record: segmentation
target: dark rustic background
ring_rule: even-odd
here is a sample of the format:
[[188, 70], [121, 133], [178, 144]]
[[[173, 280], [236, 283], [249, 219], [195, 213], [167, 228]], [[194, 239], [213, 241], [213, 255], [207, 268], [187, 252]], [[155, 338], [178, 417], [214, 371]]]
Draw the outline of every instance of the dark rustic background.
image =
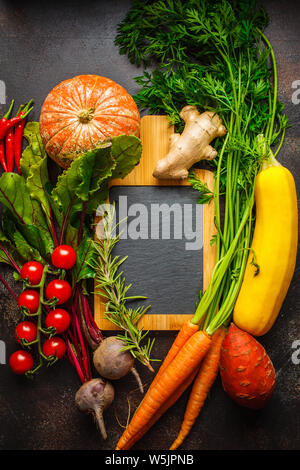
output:
[[[18, 104], [32, 97], [35, 101], [35, 108], [31, 118], [38, 120], [40, 106], [47, 93], [60, 81], [78, 74], [93, 73], [109, 77], [122, 85], [132, 94], [138, 89], [132, 78], [140, 73], [124, 56], [120, 56], [113, 42], [118, 22], [122, 19], [130, 4], [128, 0], [61, 1], [57, 2], [0, 0], [0, 79], [7, 84], [7, 104], [13, 96]], [[33, 382], [14, 376], [6, 365], [0, 365], [0, 449], [113, 449], [122, 431], [120, 424], [126, 424], [129, 400], [134, 410], [140, 399], [134, 379], [129, 376], [116, 384], [116, 401], [105, 416], [109, 437], [105, 443], [101, 440], [90, 417], [80, 414], [73, 405], [74, 394], [79, 385], [76, 375], [66, 360], [44, 372]], [[283, 308], [274, 328], [261, 340], [273, 360], [277, 373], [277, 386], [272, 400], [264, 410], [256, 412], [238, 407], [224, 394], [219, 379], [213, 388], [201, 415], [182, 449], [235, 449], [294, 450], [300, 448], [299, 365], [293, 364], [291, 358], [293, 341], [300, 339], [300, 302], [299, 289], [300, 273], [298, 266]], [[300, 10], [298, 1], [265, 0], [271, 21], [267, 34], [275, 49], [279, 74], [279, 97], [284, 103], [292, 126], [289, 130], [279, 160], [294, 173], [299, 193], [300, 189], [300, 105], [292, 104], [293, 82], [300, 79]], [[135, 448], [139, 449], [167, 449], [179, 428], [187, 396], [185, 394]], [[8, 357], [16, 348], [12, 333], [19, 316], [15, 305], [1, 285], [0, 290], [0, 339], [6, 342]], [[167, 351], [174, 336], [169, 333], [156, 333], [156, 344], [153, 355], [161, 359]], [[145, 384], [151, 380], [151, 375], [139, 367]], [[1, 266], [1, 272], [12, 282], [10, 273]], [[139, 277], [139, 266], [135, 274]]]

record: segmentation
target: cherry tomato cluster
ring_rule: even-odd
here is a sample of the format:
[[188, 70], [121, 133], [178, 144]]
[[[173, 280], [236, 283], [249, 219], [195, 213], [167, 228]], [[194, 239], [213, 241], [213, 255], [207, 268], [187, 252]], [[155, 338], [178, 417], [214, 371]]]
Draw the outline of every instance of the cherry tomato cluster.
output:
[[[69, 327], [71, 320], [69, 313], [64, 308], [56, 308], [56, 305], [61, 305], [68, 301], [71, 295], [71, 287], [69, 283], [63, 279], [55, 279], [49, 282], [45, 290], [46, 301], [40, 298], [44, 293], [44, 285], [47, 272], [52, 271], [37, 261], [29, 261], [23, 265], [20, 274], [21, 278], [30, 288], [23, 291], [18, 298], [18, 306], [22, 308], [27, 317], [37, 317], [37, 324], [33, 321], [23, 321], [16, 326], [15, 331], [15, 339], [23, 346], [29, 346], [40, 341], [40, 331], [50, 336], [45, 340], [41, 346], [40, 354], [49, 360], [62, 358], [66, 351], [66, 343], [62, 338], [55, 335], [64, 333]], [[76, 254], [73, 248], [67, 245], [59, 245], [53, 252], [51, 258], [52, 264], [56, 269], [65, 270], [71, 269], [75, 264], [76, 260]], [[10, 357], [9, 364], [13, 372], [17, 374], [24, 374], [32, 370], [34, 364], [34, 360], [32, 354], [25, 350], [17, 350]], [[55, 305], [53, 309], [48, 312], [45, 319], [45, 330], [41, 326], [41, 317], [43, 304], [52, 306]]]

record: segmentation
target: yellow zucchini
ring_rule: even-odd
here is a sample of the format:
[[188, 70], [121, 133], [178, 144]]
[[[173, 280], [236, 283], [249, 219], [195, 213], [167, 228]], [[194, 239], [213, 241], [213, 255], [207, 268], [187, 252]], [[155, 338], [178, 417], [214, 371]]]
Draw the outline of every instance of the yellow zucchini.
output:
[[[290, 171], [272, 159], [269, 164], [264, 165], [257, 177], [255, 190], [256, 212], [256, 221], [252, 244], [241, 288], [234, 309], [233, 320], [238, 327], [253, 335], [259, 336], [268, 332], [275, 322], [287, 293], [295, 269], [298, 237], [298, 222], [297, 197], [294, 179]], [[259, 273], [253, 263], [253, 255], [259, 267]]]

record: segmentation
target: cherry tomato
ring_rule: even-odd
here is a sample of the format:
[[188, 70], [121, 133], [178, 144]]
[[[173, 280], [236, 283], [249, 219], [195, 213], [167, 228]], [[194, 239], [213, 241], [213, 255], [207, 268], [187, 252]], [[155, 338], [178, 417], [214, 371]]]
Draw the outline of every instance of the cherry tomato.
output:
[[21, 339], [25, 340], [30, 343], [35, 340], [36, 340], [37, 336], [37, 326], [33, 323], [29, 321], [23, 321], [16, 326], [15, 331], [15, 337], [17, 341], [21, 344]]
[[45, 320], [45, 323], [47, 328], [52, 327], [56, 328], [56, 334], [60, 334], [66, 331], [70, 325], [71, 319], [69, 314], [66, 310], [58, 308], [49, 312]]
[[46, 290], [46, 296], [48, 300], [55, 298], [58, 300], [57, 304], [62, 304], [66, 302], [70, 297], [71, 295], [71, 288], [70, 284], [66, 281], [65, 280], [55, 279], [48, 284]]
[[38, 285], [40, 283], [43, 273], [44, 267], [41, 263], [34, 261], [30, 261], [26, 263], [25, 263], [22, 268], [20, 274], [22, 279], [27, 279], [32, 286]]
[[51, 259], [52, 259], [52, 264], [56, 267], [62, 269], [66, 269], [66, 270], [70, 269], [75, 265], [76, 259], [76, 254], [74, 250], [71, 246], [67, 245], [60, 245], [54, 249]]
[[11, 369], [15, 374], [19, 374], [20, 375], [24, 374], [31, 369], [32, 369], [34, 362], [32, 355], [28, 352], [23, 350], [16, 350], [10, 357], [9, 361], [9, 365]]
[[43, 354], [47, 357], [51, 356], [55, 356], [59, 359], [64, 356], [64, 355], [66, 351], [66, 344], [64, 340], [57, 336], [53, 336], [53, 337], [46, 340], [43, 345], [42, 350]]
[[18, 300], [18, 305], [25, 308], [30, 312], [28, 313], [32, 314], [36, 313], [39, 307], [40, 297], [39, 293], [37, 291], [31, 290], [25, 290], [19, 295]]

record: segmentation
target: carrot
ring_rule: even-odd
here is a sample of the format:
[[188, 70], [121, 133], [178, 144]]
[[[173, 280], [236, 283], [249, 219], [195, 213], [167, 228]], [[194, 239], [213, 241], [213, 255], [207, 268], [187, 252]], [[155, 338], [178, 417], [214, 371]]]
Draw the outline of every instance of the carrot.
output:
[[118, 442], [116, 450], [120, 450], [136, 435], [146, 426], [150, 423], [153, 418], [160, 409], [189, 376], [197, 369], [210, 347], [211, 340], [209, 335], [202, 331], [196, 331], [186, 342], [172, 361], [166, 368], [154, 385], [150, 388], [136, 411], [129, 425], [126, 429]]
[[[146, 426], [144, 426], [140, 432], [133, 437], [127, 443], [121, 450], [129, 450], [137, 441], [143, 437], [146, 433], [159, 419], [180, 397], [190, 385], [193, 381], [198, 372], [198, 369], [196, 369], [178, 388], [171, 396], [163, 405]], [[151, 385], [153, 385], [153, 381]]]
[[202, 363], [199, 372], [193, 385], [186, 409], [183, 422], [179, 433], [176, 439], [170, 448], [170, 450], [175, 450], [181, 445], [189, 433], [197, 418], [203, 406], [209, 392], [218, 374], [221, 351], [221, 347], [226, 334], [226, 328], [220, 327], [213, 335], [209, 350]]
[[193, 323], [189, 321], [182, 326], [177, 335], [168, 353], [150, 386], [151, 388], [155, 384], [162, 373], [177, 355], [179, 351], [190, 337], [199, 330], [199, 325]]
[[[183, 325], [179, 331], [168, 353], [160, 367], [157, 373], [150, 386], [148, 391], [156, 384], [163, 372], [176, 356], [179, 351], [190, 337], [199, 330], [199, 326], [189, 321]], [[150, 423], [141, 430], [139, 434], [133, 437], [132, 441], [129, 441], [127, 445], [122, 449], [126, 450], [130, 449], [134, 443], [138, 441], [162, 415], [174, 404], [189, 386], [195, 378], [197, 371], [194, 371], [191, 375], [174, 393], [167, 401], [159, 411], [153, 418]]]

